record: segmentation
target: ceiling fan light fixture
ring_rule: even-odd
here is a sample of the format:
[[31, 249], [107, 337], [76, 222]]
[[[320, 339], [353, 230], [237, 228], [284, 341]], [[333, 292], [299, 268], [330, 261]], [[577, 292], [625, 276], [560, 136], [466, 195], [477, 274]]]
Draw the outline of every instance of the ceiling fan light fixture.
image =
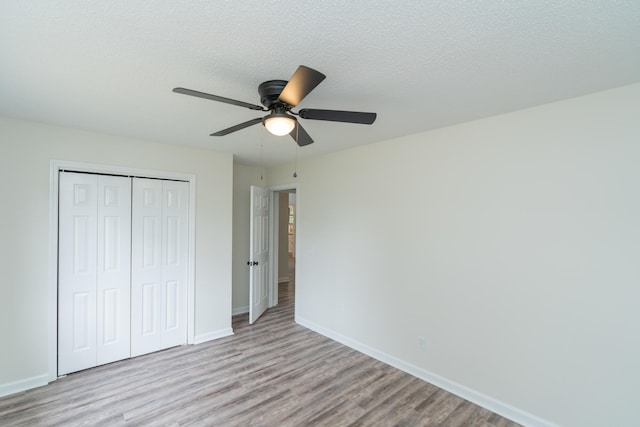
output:
[[282, 136], [287, 135], [291, 133], [295, 127], [296, 123], [296, 119], [293, 117], [285, 113], [280, 113], [276, 112], [268, 115], [263, 119], [263, 124], [271, 134], [278, 136]]

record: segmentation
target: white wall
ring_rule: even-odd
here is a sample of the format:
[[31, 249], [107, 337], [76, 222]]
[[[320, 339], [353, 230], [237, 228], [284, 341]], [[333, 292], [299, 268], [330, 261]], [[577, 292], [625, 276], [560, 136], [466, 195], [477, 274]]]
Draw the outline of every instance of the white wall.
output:
[[[635, 85], [328, 155], [299, 163], [299, 200], [297, 264], [298, 321], [448, 387], [528, 424], [575, 426], [636, 426], [640, 415], [640, 307], [640, 84]], [[289, 166], [269, 170], [269, 185], [289, 183]], [[418, 335], [426, 338], [426, 349], [418, 348]]]
[[0, 193], [2, 200], [0, 227], [0, 269], [2, 276], [0, 284], [0, 392], [36, 384], [48, 371], [49, 299], [49, 174], [51, 159], [192, 174], [196, 175], [196, 264], [195, 285], [196, 304], [195, 334], [197, 340], [203, 340], [231, 330], [231, 293], [232, 187], [233, 171], [232, 156], [208, 150], [174, 146], [16, 120], [0, 118]]
[[234, 164], [233, 199], [233, 294], [232, 305], [234, 314], [249, 312], [249, 269], [247, 264], [249, 260], [250, 236], [249, 228], [250, 212], [250, 185], [265, 187], [266, 180], [262, 168], [238, 164]]

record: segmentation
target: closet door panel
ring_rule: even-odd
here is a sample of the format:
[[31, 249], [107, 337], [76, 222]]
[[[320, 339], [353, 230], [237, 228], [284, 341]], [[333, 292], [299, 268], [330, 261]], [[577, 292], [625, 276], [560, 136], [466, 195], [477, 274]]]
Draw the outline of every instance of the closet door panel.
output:
[[150, 179], [133, 178], [132, 208], [131, 276], [132, 280], [131, 299], [131, 355], [135, 356], [152, 352], [161, 349], [160, 306], [161, 306], [162, 280], [162, 181]]
[[98, 176], [98, 219], [97, 274], [97, 365], [105, 364], [130, 357], [130, 295], [131, 279], [130, 275], [131, 237], [131, 177]]
[[187, 343], [187, 292], [188, 216], [189, 201], [188, 182], [163, 181], [163, 233], [162, 256], [163, 265], [162, 276], [162, 302], [161, 319], [162, 335], [161, 342], [162, 348], [166, 348]]
[[97, 176], [76, 173], [62, 172], [59, 176], [59, 234], [58, 297], [58, 374], [61, 375], [95, 366], [97, 362], [96, 343], [96, 284], [97, 228], [97, 200], [98, 184]]
[[132, 337], [132, 356], [135, 356], [186, 343], [187, 339], [187, 270], [188, 240], [188, 183], [134, 178], [132, 200], [132, 308], [131, 315]]
[[187, 337], [188, 191], [188, 183], [148, 179], [61, 172], [59, 182], [59, 212], [58, 371], [60, 375], [186, 343]]

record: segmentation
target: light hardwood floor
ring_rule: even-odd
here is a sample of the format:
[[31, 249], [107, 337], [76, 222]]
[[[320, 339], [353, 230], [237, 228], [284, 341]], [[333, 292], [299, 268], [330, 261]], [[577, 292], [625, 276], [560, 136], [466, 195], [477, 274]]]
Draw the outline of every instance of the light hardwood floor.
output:
[[268, 310], [254, 325], [248, 325], [248, 315], [235, 316], [233, 320], [234, 336], [194, 346], [183, 346], [69, 375], [46, 386], [0, 399], [0, 426], [67, 426], [86, 425], [123, 426], [299, 426], [314, 425], [337, 426], [517, 426], [513, 422], [298, 325], [293, 320], [294, 284], [281, 284], [279, 306]]

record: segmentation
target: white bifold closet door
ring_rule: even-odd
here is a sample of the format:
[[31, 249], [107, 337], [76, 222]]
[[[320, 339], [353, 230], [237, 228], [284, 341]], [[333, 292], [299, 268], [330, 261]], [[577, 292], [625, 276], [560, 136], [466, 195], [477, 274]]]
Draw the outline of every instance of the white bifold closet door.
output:
[[61, 172], [59, 178], [58, 355], [58, 374], [62, 375], [119, 360], [187, 343], [188, 212], [189, 200], [188, 183], [172, 181], [65, 172]]
[[132, 281], [131, 298], [132, 306], [131, 329], [131, 357], [186, 343], [187, 339], [187, 284], [188, 204], [188, 183], [150, 179], [133, 178], [132, 235]]
[[60, 375], [123, 359], [130, 356], [130, 286], [131, 178], [63, 172], [59, 178], [59, 228], [58, 371]]

